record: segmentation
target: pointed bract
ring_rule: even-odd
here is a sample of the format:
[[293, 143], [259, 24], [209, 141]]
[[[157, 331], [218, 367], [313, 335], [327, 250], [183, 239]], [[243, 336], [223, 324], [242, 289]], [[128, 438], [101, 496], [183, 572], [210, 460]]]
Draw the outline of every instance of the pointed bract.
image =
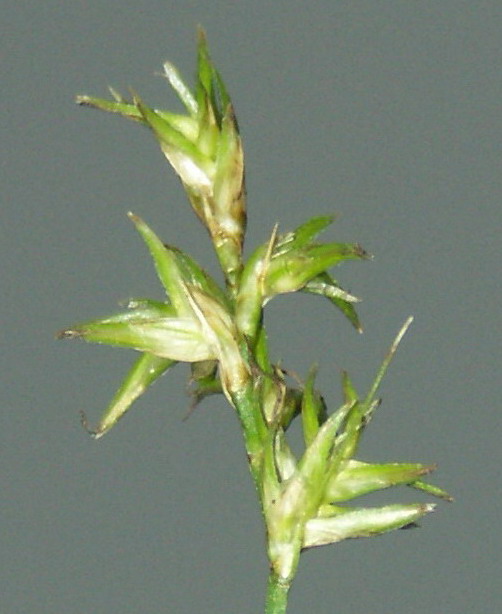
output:
[[341, 288], [337, 281], [332, 278], [330, 274], [325, 271], [308, 281], [302, 289], [303, 292], [320, 295], [325, 297], [329, 300], [343, 313], [358, 332], [362, 332], [362, 327], [354, 305], [361, 300]]
[[326, 408], [322, 399], [315, 390], [314, 385], [317, 369], [316, 365], [310, 371], [305, 384], [302, 397], [301, 410], [303, 432], [305, 445], [307, 448], [315, 438], [320, 428], [320, 424], [326, 420]]
[[343, 462], [340, 470], [330, 481], [327, 485], [324, 497], [325, 503], [336, 503], [350, 500], [363, 495], [379, 490], [402, 484], [411, 484], [420, 477], [434, 470], [435, 466], [429, 466], [417, 463], [404, 463], [370, 464], [351, 459]]
[[143, 353], [135, 362], [101, 418], [99, 423], [96, 428], [90, 431], [93, 437], [97, 439], [107, 433], [128, 410], [134, 401], [135, 401], [145, 392], [148, 387], [169, 369], [177, 363], [172, 360], [158, 357], [148, 353]]
[[381, 534], [393, 530], [398, 529], [415, 522], [428, 513], [433, 512], [435, 504], [421, 504], [401, 505], [397, 504], [376, 508], [366, 508], [358, 510], [353, 510], [327, 518], [316, 518], [307, 522], [303, 540], [303, 547], [307, 548], [334, 543], [350, 538], [368, 537]]
[[148, 352], [157, 356], [177, 361], [194, 362], [216, 358], [214, 351], [206, 340], [197, 321], [192, 318], [164, 317], [146, 317], [140, 312], [136, 318], [128, 313], [125, 320], [123, 314], [119, 314], [115, 317], [109, 317], [84, 323], [59, 333], [59, 338], [81, 338], [89, 342], [130, 348], [144, 352]]

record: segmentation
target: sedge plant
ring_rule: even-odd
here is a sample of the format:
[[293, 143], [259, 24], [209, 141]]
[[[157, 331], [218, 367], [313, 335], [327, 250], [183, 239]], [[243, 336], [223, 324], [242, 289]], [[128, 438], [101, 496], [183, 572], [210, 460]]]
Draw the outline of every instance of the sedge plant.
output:
[[[244, 258], [243, 246], [246, 228], [246, 197], [243, 149], [232, 103], [222, 78], [210, 58], [205, 34], [199, 30], [195, 89], [191, 89], [171, 62], [163, 64], [163, 74], [184, 106], [184, 114], [151, 108], [134, 92], [128, 98], [111, 89], [112, 100], [78, 95], [77, 103], [124, 116], [149, 128], [182, 184], [194, 212], [209, 234], [224, 280], [221, 285], [185, 251], [162, 241], [138, 215], [128, 214], [149, 252], [166, 295], [165, 300], [131, 299], [123, 312], [79, 324], [58, 333], [60, 338], [80, 338], [90, 342], [133, 348], [139, 355], [95, 428], [90, 429], [84, 416], [83, 423], [96, 440], [106, 434], [148, 387], [179, 362], [189, 363], [194, 405], [209, 395], [221, 394], [234, 409], [241, 425], [245, 452], [264, 520], [269, 570], [265, 614], [285, 613], [288, 595], [303, 550], [352, 538], [369, 537], [413, 525], [436, 507], [431, 503], [390, 504], [378, 507], [360, 506], [352, 501], [368, 493], [402, 484], [445, 500], [452, 499], [444, 490], [423, 480], [436, 466], [417, 463], [369, 463], [357, 458], [358, 442], [380, 402], [378, 396], [380, 382], [412, 318], [405, 322], [387, 353], [368, 392], [360, 395], [346, 371], [341, 374], [342, 405], [331, 412], [316, 387], [316, 367], [312, 368], [303, 381], [290, 379], [286, 367], [270, 357], [263, 308], [279, 294], [300, 292], [325, 297], [358, 332], [362, 330], [355, 306], [358, 299], [343, 289], [329, 271], [346, 260], [365, 260], [369, 255], [356, 243], [319, 242], [317, 236], [333, 222], [330, 216], [313, 217], [295, 229], [284, 232], [274, 227], [265, 241]], [[303, 432], [304, 451], [295, 456], [288, 442], [288, 428], [297, 420]]]

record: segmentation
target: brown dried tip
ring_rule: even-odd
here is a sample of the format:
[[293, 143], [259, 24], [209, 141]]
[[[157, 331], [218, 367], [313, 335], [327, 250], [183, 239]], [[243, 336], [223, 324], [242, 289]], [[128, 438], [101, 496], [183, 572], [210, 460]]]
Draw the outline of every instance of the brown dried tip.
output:
[[81, 336], [81, 332], [74, 330], [69, 329], [67, 330], [62, 330], [56, 333], [55, 338], [58, 339], [68, 339], [77, 338]]

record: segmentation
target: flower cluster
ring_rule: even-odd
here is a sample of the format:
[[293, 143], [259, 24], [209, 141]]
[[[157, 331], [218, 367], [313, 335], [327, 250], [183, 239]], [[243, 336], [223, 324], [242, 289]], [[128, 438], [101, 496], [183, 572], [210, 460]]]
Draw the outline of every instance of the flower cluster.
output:
[[[172, 64], [164, 63], [164, 74], [186, 108], [185, 115], [150, 108], [134, 93], [130, 102], [112, 90], [114, 101], [78, 96], [77, 102], [116, 113], [149, 126], [165, 156], [180, 178], [195, 214], [208, 230], [226, 282], [223, 288], [185, 252], [162, 241], [137, 215], [128, 214], [150, 253], [167, 298], [162, 302], [145, 299], [131, 300], [123, 312], [68, 328], [58, 336], [132, 348], [140, 354], [92, 434], [96, 439], [104, 435], [152, 383], [179, 361], [191, 364], [194, 404], [210, 394], [224, 394], [241, 421], [248, 461], [265, 517], [272, 582], [272, 596], [278, 587], [289, 587], [302, 550], [351, 538], [369, 536], [412, 525], [435, 507], [429, 503], [395, 504], [378, 507], [352, 507], [347, 502], [374, 491], [402, 484], [449, 501], [448, 493], [421, 480], [436, 467], [417, 463], [372, 464], [356, 458], [359, 440], [379, 403], [377, 392], [383, 376], [412, 318], [404, 324], [385, 358], [368, 393], [360, 397], [347, 373], [342, 373], [342, 406], [331, 414], [315, 386], [315, 368], [302, 383], [290, 384], [286, 369], [270, 360], [263, 310], [269, 301], [283, 293], [305, 292], [327, 298], [359, 332], [361, 327], [355, 308], [358, 299], [341, 287], [328, 270], [347, 260], [362, 260], [369, 257], [358, 244], [320, 243], [316, 237], [332, 223], [331, 217], [314, 217], [294, 230], [281, 234], [275, 226], [269, 239], [243, 259], [243, 245], [246, 223], [243, 152], [233, 107], [220, 75], [210, 59], [204, 34], [200, 31], [196, 87], [192, 93]], [[305, 448], [299, 458], [291, 451], [286, 434], [295, 419], [301, 421]]]
[[185, 83], [176, 68], [169, 62], [163, 63], [164, 74], [188, 113], [183, 115], [148, 107], [137, 94], [132, 94], [132, 100], [128, 100], [110, 87], [114, 101], [85, 96], [77, 96], [77, 103], [116, 113], [148, 126], [155, 136], [163, 153], [180, 179], [195, 212], [209, 233], [229, 285], [233, 287], [239, 277], [246, 221], [243, 151], [232, 104], [220, 75], [210, 59], [204, 32], [199, 30], [197, 81], [194, 93]]

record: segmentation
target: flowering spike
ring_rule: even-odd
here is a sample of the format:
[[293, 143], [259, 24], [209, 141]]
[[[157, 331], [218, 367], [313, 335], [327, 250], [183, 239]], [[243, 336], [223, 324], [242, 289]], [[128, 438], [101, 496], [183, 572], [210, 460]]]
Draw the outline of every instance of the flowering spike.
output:
[[[402, 485], [450, 501], [448, 492], [423, 480], [436, 467], [417, 463], [368, 463], [355, 458], [360, 438], [380, 402], [377, 396], [381, 381], [412, 318], [405, 322], [388, 351], [365, 397], [361, 397], [346, 372], [342, 374], [343, 406], [329, 414], [323, 396], [315, 389], [316, 367], [312, 367], [304, 384], [289, 370], [271, 359], [263, 311], [268, 302], [280, 294], [301, 292], [323, 296], [339, 309], [357, 331], [362, 330], [355, 306], [359, 299], [339, 285], [328, 270], [346, 261], [371, 258], [357, 243], [320, 243], [316, 237], [334, 221], [331, 216], [315, 216], [289, 232], [280, 235], [276, 224], [268, 241], [254, 249], [245, 262], [243, 256], [246, 214], [243, 148], [234, 109], [221, 75], [212, 62], [203, 30], [199, 28], [195, 87], [191, 90], [172, 63], [164, 63], [164, 75], [185, 108], [182, 114], [150, 107], [133, 91], [128, 99], [110, 87], [111, 101], [79, 95], [77, 103], [111, 112], [147, 126], [158, 141], [161, 151], [180, 179], [193, 210], [209, 234], [224, 276], [224, 289], [188, 254], [163, 242], [139, 217], [129, 214], [150, 253], [167, 297], [164, 302], [142, 299], [130, 301], [125, 311], [64, 330], [57, 336], [132, 348], [142, 352], [91, 434], [98, 439], [116, 423], [147, 388], [178, 361], [191, 365], [192, 408], [207, 395], [223, 393], [239, 417], [248, 462], [265, 518], [270, 571], [266, 613], [285, 613], [287, 592], [295, 574], [302, 549], [354, 538], [375, 535], [412, 525], [435, 507], [431, 504], [391, 505], [377, 508], [348, 506], [354, 499], [376, 491]], [[304, 449], [296, 457], [288, 440], [288, 429], [297, 417], [302, 428]]]
[[197, 216], [209, 232], [228, 286], [234, 293], [242, 267], [242, 251], [246, 221], [246, 212], [242, 146], [231, 101], [223, 81], [210, 58], [204, 33], [200, 28], [198, 44], [197, 84], [193, 94], [172, 64], [164, 62], [164, 74], [187, 110], [188, 116], [148, 107], [135, 93], [131, 102], [112, 89], [113, 102], [87, 96], [79, 96], [75, 99], [80, 104], [119, 114], [149, 126], [157, 139], [163, 153], [180, 178], [193, 208]]
[[[369, 257], [358, 244], [316, 244], [309, 241], [332, 222], [330, 217], [319, 217], [308, 221], [295, 231], [282, 236], [277, 236], [277, 226], [273, 231], [269, 242], [260, 246], [254, 251], [244, 267], [237, 299], [237, 319], [240, 330], [248, 337], [253, 337], [260, 323], [263, 305], [276, 295], [304, 290], [312, 293], [338, 295], [332, 299], [342, 310], [356, 328], [361, 329], [354, 308], [349, 304], [347, 295], [340, 296], [341, 292], [336, 293], [335, 284], [328, 275], [326, 282], [327, 269], [349, 259], [363, 259]], [[324, 281], [324, 286], [319, 285]]]

